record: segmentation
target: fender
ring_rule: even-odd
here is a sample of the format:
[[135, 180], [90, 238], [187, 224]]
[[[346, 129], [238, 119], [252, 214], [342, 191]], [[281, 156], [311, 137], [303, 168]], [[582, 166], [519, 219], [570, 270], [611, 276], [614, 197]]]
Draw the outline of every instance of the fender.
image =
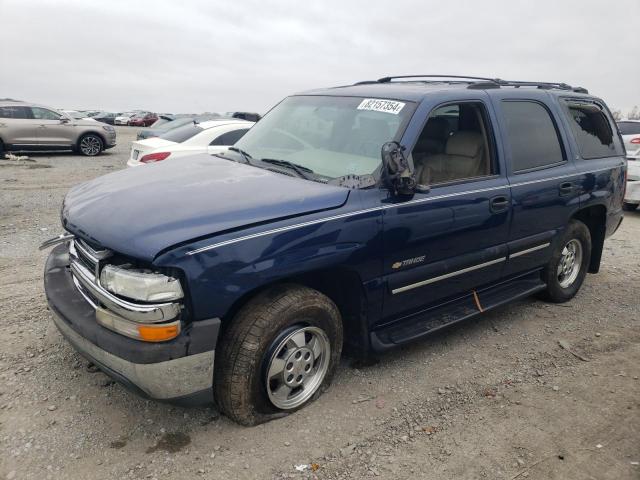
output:
[[301, 274], [338, 267], [356, 272], [364, 285], [370, 283], [376, 286], [382, 271], [381, 239], [382, 235], [382, 212], [378, 209], [366, 209], [357, 195], [353, 195], [354, 199], [350, 200], [341, 209], [302, 216], [249, 229], [237, 231], [215, 238], [210, 238], [179, 246], [160, 255], [154, 262], [156, 266], [177, 268], [185, 273], [193, 320], [218, 317], [222, 319], [238, 300], [263, 287]]

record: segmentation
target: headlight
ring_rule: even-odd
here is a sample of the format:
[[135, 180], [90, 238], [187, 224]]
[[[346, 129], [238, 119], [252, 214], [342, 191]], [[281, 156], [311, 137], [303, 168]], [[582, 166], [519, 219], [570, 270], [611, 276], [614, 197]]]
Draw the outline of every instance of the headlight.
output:
[[106, 289], [112, 293], [133, 299], [149, 302], [160, 302], [176, 300], [182, 298], [184, 294], [179, 280], [169, 276], [137, 269], [127, 269], [112, 265], [107, 265], [102, 270], [100, 276], [100, 284]]
[[115, 130], [112, 126], [108, 125], [106, 125], [102, 127], [105, 131], [109, 131], [110, 132], [115, 131]]

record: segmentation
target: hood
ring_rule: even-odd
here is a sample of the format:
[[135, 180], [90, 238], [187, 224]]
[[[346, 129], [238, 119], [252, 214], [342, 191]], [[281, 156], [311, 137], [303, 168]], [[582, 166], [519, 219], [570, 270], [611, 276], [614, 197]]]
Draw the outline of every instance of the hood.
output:
[[74, 187], [65, 198], [62, 215], [64, 227], [69, 231], [93, 243], [135, 258], [152, 261], [160, 251], [177, 244], [262, 222], [340, 207], [347, 199], [350, 190], [292, 177], [251, 166], [202, 154], [147, 165], [142, 168], [132, 168], [106, 175]]

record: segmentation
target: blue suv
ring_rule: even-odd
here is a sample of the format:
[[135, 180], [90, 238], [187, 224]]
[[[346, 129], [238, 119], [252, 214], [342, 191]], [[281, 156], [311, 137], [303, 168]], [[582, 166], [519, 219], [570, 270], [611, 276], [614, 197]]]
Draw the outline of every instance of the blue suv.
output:
[[72, 345], [105, 372], [146, 397], [186, 404], [216, 402], [223, 413], [246, 426], [297, 410], [318, 397], [330, 384], [342, 352], [363, 357], [390, 349], [519, 298], [537, 294], [553, 302], [568, 302], [578, 291], [587, 273], [597, 273], [605, 240], [621, 224], [626, 166], [622, 141], [606, 104], [583, 89], [559, 83], [518, 82], [474, 77], [439, 77], [426, 75], [387, 78], [293, 95], [280, 102], [228, 151], [214, 155], [197, 155], [106, 175], [73, 188], [64, 199], [61, 218], [65, 233], [42, 246], [54, 246], [45, 266], [44, 283], [55, 324]]

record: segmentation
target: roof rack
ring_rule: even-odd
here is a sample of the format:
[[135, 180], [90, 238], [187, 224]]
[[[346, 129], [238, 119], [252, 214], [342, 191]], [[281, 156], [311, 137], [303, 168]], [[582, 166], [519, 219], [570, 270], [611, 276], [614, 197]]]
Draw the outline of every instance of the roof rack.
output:
[[535, 87], [541, 89], [557, 89], [587, 94], [588, 90], [582, 87], [573, 87], [565, 83], [557, 82], [512, 81], [496, 78], [456, 75], [438, 75], [429, 74], [425, 75], [413, 75], [391, 76], [383, 77], [377, 80], [361, 81], [353, 85], [361, 85], [383, 83], [390, 83], [394, 80], [399, 79], [413, 79], [426, 78], [425, 82], [437, 82], [446, 81], [446, 79], [456, 79], [447, 83], [467, 83], [469, 89], [482, 89], [508, 87], [520, 88], [521, 87]]

